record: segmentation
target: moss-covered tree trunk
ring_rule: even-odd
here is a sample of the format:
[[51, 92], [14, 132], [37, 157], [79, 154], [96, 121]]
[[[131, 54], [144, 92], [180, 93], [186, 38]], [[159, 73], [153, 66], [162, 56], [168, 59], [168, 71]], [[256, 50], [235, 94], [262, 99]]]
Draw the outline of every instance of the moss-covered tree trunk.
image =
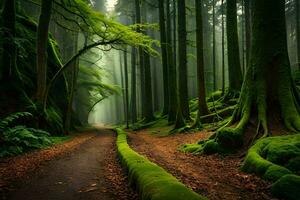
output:
[[187, 42], [186, 21], [186, 13], [185, 0], [178, 0], [177, 5], [178, 27], [178, 92], [179, 98], [178, 98], [180, 106], [182, 111], [182, 116], [186, 119], [190, 120], [189, 111], [188, 93], [187, 78]]
[[[176, 93], [177, 89], [176, 82], [176, 64], [174, 64], [174, 58], [173, 54], [176, 53], [173, 51], [172, 44], [172, 36], [171, 17], [170, 4], [170, 0], [166, 0], [166, 26], [167, 44], [168, 70], [169, 80], [168, 78], [169, 84], [169, 100], [168, 117], [168, 121], [170, 124], [175, 122], [176, 118], [177, 102], [177, 97]], [[176, 32], [175, 29], [174, 32]]]
[[41, 4], [41, 8], [38, 25], [37, 32], [37, 59], [36, 57], [37, 63], [37, 92], [36, 96], [37, 102], [41, 103], [41, 105], [44, 101], [47, 84], [47, 51], [48, 35], [49, 25], [51, 17], [52, 4], [52, 0], [42, 0]]
[[200, 123], [200, 116], [206, 115], [210, 112], [208, 112], [208, 108], [206, 102], [205, 86], [204, 69], [204, 65], [203, 36], [203, 29], [202, 8], [202, 0], [195, 0], [196, 12], [196, 37], [197, 57], [197, 72], [198, 92], [198, 112], [196, 121], [196, 125]]
[[242, 76], [239, 52], [238, 34], [237, 27], [237, 9], [236, 0], [227, 0], [227, 16], [226, 20], [227, 30], [227, 39], [228, 57], [229, 79], [229, 86], [228, 91], [231, 92], [239, 92], [241, 88], [242, 82]]
[[9, 81], [12, 74], [14, 70], [15, 72], [16, 64], [16, 56], [17, 58], [16, 50], [16, 46], [14, 42], [14, 38], [16, 34], [16, 30], [15, 26], [16, 20], [16, 4], [15, 0], [6, 0], [2, 3], [4, 3], [2, 15], [3, 22], [2, 20], [4, 34], [3, 35], [4, 40], [3, 41], [3, 51], [2, 58], [1, 69], [0, 73], [2, 71], [0, 78], [1, 79], [5, 82]]
[[[299, 96], [295, 89], [291, 74], [290, 66], [287, 49], [285, 14], [285, 0], [251, 0], [252, 31], [250, 59], [242, 89], [239, 103], [228, 126], [235, 124], [235, 128], [224, 128], [218, 131], [214, 140], [218, 145], [218, 147], [229, 149], [242, 147], [244, 139], [244, 133], [250, 119], [256, 119], [257, 123], [257, 132], [264, 136], [272, 134], [270, 130], [275, 122], [277, 127], [279, 123], [285, 126], [289, 131], [300, 132]], [[255, 139], [257, 135], [254, 131], [252, 137]]]
[[162, 57], [163, 77], [163, 90], [164, 94], [163, 105], [163, 110], [162, 115], [166, 115], [168, 113], [169, 103], [169, 94], [168, 75], [168, 60], [167, 47], [166, 30], [165, 11], [164, 2], [165, 4], [164, 0], [160, 0], [159, 3], [159, 19], [160, 33], [161, 53]]

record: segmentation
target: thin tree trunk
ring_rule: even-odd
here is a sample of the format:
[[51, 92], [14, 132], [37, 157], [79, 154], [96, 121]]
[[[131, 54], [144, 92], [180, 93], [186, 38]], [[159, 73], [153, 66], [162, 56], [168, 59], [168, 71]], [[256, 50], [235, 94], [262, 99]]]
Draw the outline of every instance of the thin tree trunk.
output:
[[227, 18], [226, 22], [227, 28], [227, 39], [228, 57], [229, 79], [229, 92], [239, 92], [241, 88], [242, 82], [242, 77], [240, 60], [239, 45], [238, 39], [237, 24], [237, 9], [236, 0], [227, 0]]
[[168, 62], [167, 45], [165, 19], [165, 15], [164, 0], [159, 0], [159, 17], [160, 35], [161, 49], [162, 57], [163, 77], [163, 85], [164, 95], [163, 108], [162, 115], [164, 115], [168, 114], [169, 102], [169, 88], [168, 81], [168, 69], [169, 65]]
[[49, 25], [51, 17], [52, 4], [52, 0], [42, 0], [41, 5], [41, 10], [39, 18], [38, 26], [37, 31], [37, 92], [36, 96], [37, 102], [41, 103], [41, 105], [44, 101], [47, 84], [47, 53], [48, 33]]
[[225, 29], [224, 25], [225, 27], [224, 20], [224, 0], [221, 1], [222, 9], [221, 7], [222, 17], [222, 94], [226, 93], [225, 92]]
[[215, 17], [215, 0], [212, 0], [213, 12], [212, 19], [213, 17], [213, 31], [212, 29], [213, 33], [213, 89], [216, 90], [217, 90], [216, 83], [216, 44], [215, 27], [215, 22], [216, 24]]
[[[142, 118], [146, 117], [145, 116], [145, 109], [147, 105], [146, 106], [145, 89], [145, 80], [144, 73], [145, 75], [144, 60], [144, 55], [143, 51], [141, 47], [139, 47], [138, 50], [139, 58], [140, 76], [140, 81], [141, 101], [141, 110]], [[140, 0], [135, 0], [135, 6], [136, 22], [137, 24], [141, 24], [141, 15]], [[137, 32], [141, 32], [140, 28], [137, 28]]]
[[171, 21], [170, 2], [170, 0], [166, 0], [166, 23], [167, 45], [168, 60], [168, 64], [169, 86], [169, 101], [168, 118], [168, 122], [170, 123], [174, 123], [176, 119], [177, 101], [177, 95], [176, 90], [177, 92], [176, 81], [176, 66], [173, 61], [173, 55], [174, 53], [172, 47], [172, 40]]
[[136, 48], [134, 47], [132, 47], [131, 54], [131, 117], [132, 123], [135, 123], [137, 121], [137, 117], [136, 100]]
[[[79, 69], [79, 61], [80, 60], [76, 59], [73, 64], [71, 78], [71, 86], [69, 87], [70, 93], [68, 101], [67, 109], [66, 113], [65, 126], [64, 128], [65, 134], [69, 134], [70, 129], [71, 125], [72, 117], [72, 109], [74, 97], [74, 95], [76, 88], [77, 80]], [[78, 51], [77, 50], [78, 44], [78, 34], [76, 34], [74, 38], [74, 52]]]
[[125, 112], [126, 116], [126, 127], [129, 128], [129, 102], [128, 85], [128, 71], [127, 54], [127, 48], [124, 52], [124, 69], [125, 85], [125, 104], [126, 114]]
[[[176, 7], [177, 9], [176, 0], [173, 0], [173, 55], [174, 57], [173, 64], [175, 67], [175, 71], [176, 73], [177, 59], [177, 33], [176, 35], [177, 31], [177, 12]], [[176, 85], [177, 87], [177, 84]]]

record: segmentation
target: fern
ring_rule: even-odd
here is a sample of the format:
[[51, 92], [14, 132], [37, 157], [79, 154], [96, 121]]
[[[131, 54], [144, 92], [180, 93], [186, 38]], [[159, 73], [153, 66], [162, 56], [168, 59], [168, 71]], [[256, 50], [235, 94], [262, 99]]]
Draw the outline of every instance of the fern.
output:
[[37, 129], [27, 127], [22, 125], [12, 126], [12, 123], [21, 118], [28, 117], [32, 117], [32, 114], [27, 112], [19, 112], [10, 115], [2, 120], [0, 122], [0, 133], [1, 131], [0, 140], [0, 157], [4, 157], [9, 156], [20, 154], [24, 152], [29, 151], [33, 149], [39, 149], [47, 146], [52, 144], [49, 133], [45, 131]]
[[32, 117], [32, 114], [28, 112], [17, 112], [12, 114], [0, 121], [0, 129], [1, 133], [3, 131], [11, 124], [15, 121], [21, 118], [28, 117]]

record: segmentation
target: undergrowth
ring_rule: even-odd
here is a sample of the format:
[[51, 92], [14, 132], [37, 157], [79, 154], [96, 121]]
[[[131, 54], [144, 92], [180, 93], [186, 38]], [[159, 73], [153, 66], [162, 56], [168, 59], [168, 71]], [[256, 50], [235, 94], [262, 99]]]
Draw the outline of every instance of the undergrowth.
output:
[[33, 117], [31, 113], [25, 112], [18, 112], [10, 115], [0, 121], [0, 157], [4, 157], [17, 155], [34, 149], [40, 149], [48, 146], [54, 143], [60, 142], [59, 139], [52, 140], [49, 133], [45, 131], [33, 128], [26, 127], [25, 125], [20, 125], [22, 120], [25, 120]]

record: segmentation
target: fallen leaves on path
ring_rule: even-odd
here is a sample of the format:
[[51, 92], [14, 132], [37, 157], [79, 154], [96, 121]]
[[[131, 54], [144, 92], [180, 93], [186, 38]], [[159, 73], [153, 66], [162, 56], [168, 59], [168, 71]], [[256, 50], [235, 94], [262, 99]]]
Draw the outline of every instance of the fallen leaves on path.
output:
[[166, 137], [159, 137], [149, 134], [154, 131], [144, 130], [138, 132], [129, 134], [129, 142], [132, 148], [141, 154], [145, 156], [165, 169], [194, 191], [206, 196], [212, 200], [237, 200], [241, 199], [246, 200], [260, 200], [264, 199], [268, 200], [273, 199], [269, 192], [270, 183], [263, 180], [256, 176], [244, 173], [239, 170], [242, 160], [237, 157], [224, 157], [217, 155], [194, 155], [187, 153], [182, 153], [177, 150], [180, 145], [187, 143], [195, 143], [200, 140], [207, 139], [212, 133], [204, 131], [190, 134], [179, 134]]
[[111, 192], [114, 193], [118, 200], [137, 200], [138, 196], [136, 192], [132, 190], [131, 186], [129, 185], [128, 178], [125, 174], [127, 174], [125, 172], [118, 161], [117, 153], [116, 149], [116, 145], [114, 142], [113, 148], [111, 148], [109, 152], [106, 153], [110, 156], [108, 156], [104, 170], [105, 170], [105, 177], [107, 181], [111, 184]]
[[54, 145], [45, 149], [33, 151], [26, 154], [0, 160], [0, 194], [5, 190], [9, 190], [8, 186], [13, 182], [20, 180], [22, 177], [26, 176], [29, 172], [33, 171], [43, 164], [47, 161], [51, 160], [66, 153], [71, 152], [75, 149], [81, 144], [90, 139], [96, 135], [96, 133], [89, 133], [85, 134], [81, 134], [73, 138], [72, 139], [61, 144]]

